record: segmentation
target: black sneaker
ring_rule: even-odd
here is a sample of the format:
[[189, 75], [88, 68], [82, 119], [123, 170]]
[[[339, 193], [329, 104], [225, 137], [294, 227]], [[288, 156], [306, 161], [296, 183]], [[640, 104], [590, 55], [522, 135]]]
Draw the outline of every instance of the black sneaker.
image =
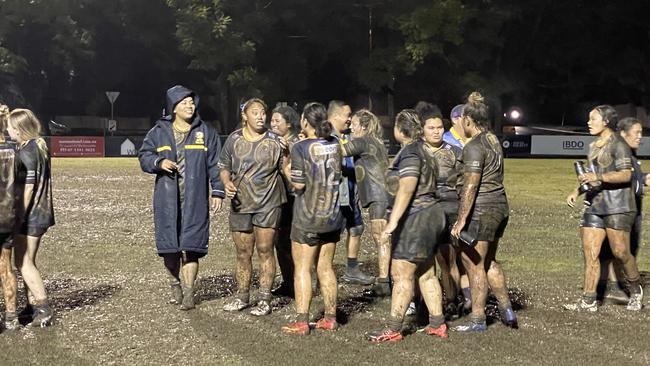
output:
[[373, 285], [370, 291], [371, 296], [378, 297], [390, 297], [392, 293], [391, 291], [390, 282], [381, 281], [377, 280]]
[[171, 292], [171, 296], [172, 296], [169, 302], [176, 305], [181, 305], [183, 301], [183, 292], [180, 283], [174, 283], [170, 285]]
[[353, 269], [348, 268], [345, 273], [341, 278], [342, 281], [351, 284], [368, 285], [372, 285], [376, 279], [372, 276], [369, 276], [364, 273], [357, 267]]
[[46, 327], [52, 324], [53, 315], [53, 311], [49, 305], [45, 304], [46, 305], [38, 306], [34, 307], [34, 316], [33, 320], [30, 324], [30, 326], [35, 327]]
[[28, 322], [26, 323], [31, 323], [33, 321], [34, 317], [34, 309], [32, 305], [31, 304], [27, 304], [24, 309], [20, 312], [19, 312], [17, 316], [18, 316], [19, 320], [25, 320]]

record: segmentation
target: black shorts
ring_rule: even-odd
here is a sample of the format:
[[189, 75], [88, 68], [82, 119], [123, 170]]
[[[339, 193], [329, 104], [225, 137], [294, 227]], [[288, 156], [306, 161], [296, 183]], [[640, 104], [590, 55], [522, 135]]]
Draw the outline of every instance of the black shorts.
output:
[[282, 211], [281, 205], [268, 211], [256, 213], [239, 213], [231, 212], [229, 218], [229, 223], [231, 232], [252, 232], [254, 226], [265, 228], [271, 228], [275, 229], [279, 228]]
[[485, 241], [492, 242], [500, 239], [503, 235], [509, 219], [509, 207], [507, 203], [495, 203], [493, 204], [485, 204], [475, 205], [474, 209], [471, 216], [471, 220], [466, 230], [478, 241]]
[[35, 237], [40, 237], [44, 235], [47, 231], [50, 228], [48, 227], [30, 226], [24, 225], [20, 228], [19, 232], [22, 236], [23, 235]]
[[608, 215], [598, 215], [585, 212], [580, 222], [580, 227], [597, 228], [606, 229], [606, 228], [628, 232], [631, 232], [637, 215], [633, 212], [624, 213]]
[[446, 235], [450, 235], [452, 227], [457, 220], [458, 209], [459, 207], [459, 203], [456, 199], [456, 201], [439, 201], [442, 207], [447, 221], [446, 229]]
[[4, 234], [0, 234], [0, 245], [2, 249], [9, 249], [13, 248], [13, 241], [11, 240], [12, 234], [10, 233], [6, 233]]
[[382, 219], [387, 220], [387, 208], [388, 204], [387, 201], [376, 201], [370, 203], [368, 207], [369, 219], [372, 220], [378, 220]]
[[287, 202], [281, 206], [281, 216], [279, 226], [282, 227], [290, 228], [292, 224], [293, 214], [293, 207], [295, 200], [294, 196], [287, 194]]
[[204, 252], [188, 251], [178, 251], [180, 252], [170, 253], [159, 253], [157, 254], [161, 257], [172, 256], [179, 256], [183, 258], [184, 262], [196, 262], [201, 258], [207, 255], [208, 254]]
[[345, 222], [345, 227], [342, 229], [347, 229], [350, 233], [351, 236], [362, 236], [364, 229], [364, 225], [360, 209], [358, 204], [354, 204], [354, 208], [350, 206], [340, 206], [341, 212], [344, 218]]
[[299, 228], [292, 226], [290, 237], [292, 241], [303, 244], [311, 246], [316, 246], [325, 244], [330, 243], [337, 243], [340, 239], [341, 230], [337, 230], [325, 233], [316, 233], [308, 232]]
[[419, 211], [402, 218], [391, 238], [392, 246], [392, 258], [416, 263], [429, 260], [434, 257], [435, 250], [445, 229], [446, 225], [445, 214], [440, 204], [436, 203]]

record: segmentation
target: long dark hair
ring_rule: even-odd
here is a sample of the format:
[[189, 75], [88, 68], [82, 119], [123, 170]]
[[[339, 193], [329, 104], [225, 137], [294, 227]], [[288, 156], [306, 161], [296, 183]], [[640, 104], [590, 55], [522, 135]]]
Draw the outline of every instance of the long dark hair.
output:
[[468, 96], [467, 101], [463, 108], [463, 116], [469, 117], [475, 124], [480, 130], [489, 130], [490, 123], [489, 122], [489, 111], [488, 107], [485, 103], [485, 99], [479, 92], [475, 91]]
[[628, 117], [621, 119], [616, 125], [616, 130], [620, 132], [622, 131], [623, 132], [628, 133], [633, 126], [637, 124], [641, 124], [642, 126], [642, 122], [638, 119], [633, 117]]
[[597, 111], [610, 129], [616, 129], [618, 122], [618, 114], [616, 110], [610, 105], [600, 105], [593, 108], [593, 110]]
[[286, 106], [280, 106], [273, 109], [272, 113], [279, 113], [283, 118], [289, 125], [292, 133], [296, 133], [300, 131], [300, 117], [296, 111], [292, 107]]
[[315, 133], [317, 137], [325, 139], [329, 141], [333, 139], [332, 133], [333, 127], [331, 123], [327, 121], [327, 110], [323, 104], [316, 102], [313, 102], [306, 104], [303, 110], [302, 116], [307, 122], [311, 126], [315, 129]]

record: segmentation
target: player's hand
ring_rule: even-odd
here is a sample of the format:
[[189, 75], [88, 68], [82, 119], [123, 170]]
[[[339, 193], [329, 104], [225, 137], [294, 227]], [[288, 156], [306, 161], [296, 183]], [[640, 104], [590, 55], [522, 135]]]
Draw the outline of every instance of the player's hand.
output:
[[464, 227], [465, 226], [465, 222], [457, 221], [456, 222], [453, 226], [451, 232], [451, 236], [455, 238], [459, 238], [460, 237], [460, 233]]
[[160, 164], [160, 169], [161, 169], [166, 172], [171, 173], [172, 173], [178, 169], [178, 167], [176, 163], [168, 159], [163, 159], [161, 163]]
[[572, 208], [575, 207], [575, 204], [577, 200], [578, 194], [579, 193], [575, 190], [574, 190], [567, 196], [566, 201], [567, 205]]
[[581, 184], [587, 183], [593, 186], [597, 185], [599, 180], [596, 174], [591, 172], [590, 172], [582, 174], [579, 178]]
[[390, 241], [390, 238], [392, 234], [397, 227], [397, 223], [393, 222], [394, 221], [389, 221], [384, 228], [381, 234], [381, 240], [384, 241]]
[[237, 191], [237, 189], [235, 185], [232, 181], [229, 181], [225, 183], [224, 184], [226, 196], [227, 197], [231, 199], [236, 195]]
[[210, 204], [212, 212], [213, 213], [220, 211], [223, 205], [223, 199], [219, 197], [211, 197], [210, 200]]

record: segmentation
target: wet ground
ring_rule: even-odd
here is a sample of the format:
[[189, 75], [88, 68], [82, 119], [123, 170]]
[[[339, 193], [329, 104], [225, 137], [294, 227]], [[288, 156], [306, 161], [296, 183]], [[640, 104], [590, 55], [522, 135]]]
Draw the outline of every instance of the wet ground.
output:
[[[293, 318], [293, 305], [288, 298], [274, 298], [272, 316], [256, 318], [244, 311], [233, 315], [221, 309], [236, 288], [233, 276], [234, 252], [223, 211], [212, 219], [210, 253], [201, 263], [197, 300], [201, 301], [195, 311], [183, 312], [169, 302], [168, 280], [154, 251], [151, 197], [154, 177], [140, 172], [135, 159], [55, 159], [53, 164], [55, 204], [57, 223], [44, 237], [38, 260], [57, 317], [55, 326], [45, 329], [24, 329], [0, 334], [0, 365], [42, 364], [51, 365], [115, 364], [126, 365], [172, 364], [187, 365], [241, 364], [248, 365], [303, 364], [333, 364], [378, 365], [387, 363], [489, 365], [513, 364], [650, 365], [650, 302], [642, 312], [630, 313], [622, 305], [604, 304], [597, 313], [571, 313], [562, 310], [561, 305], [576, 300], [581, 291], [582, 257], [576, 229], [580, 212], [565, 207], [563, 200], [575, 181], [570, 160], [507, 160], [507, 187], [512, 214], [499, 254], [510, 285], [510, 295], [521, 323], [518, 331], [501, 326], [495, 300], [487, 304], [491, 324], [485, 334], [451, 334], [449, 339], [436, 339], [416, 332], [397, 344], [370, 344], [363, 335], [385, 323], [390, 301], [369, 296], [365, 287], [340, 283], [338, 317], [343, 325], [337, 333], [315, 331], [305, 338], [283, 335], [278, 329]], [[363, 235], [361, 260], [365, 271], [376, 274], [374, 253], [368, 233]], [[648, 236], [644, 234], [638, 264], [648, 279]], [[343, 274], [345, 259], [344, 244], [338, 246], [336, 273]], [[313, 318], [322, 313], [322, 300], [317, 296], [312, 305]], [[19, 310], [25, 303], [21, 288]]]

